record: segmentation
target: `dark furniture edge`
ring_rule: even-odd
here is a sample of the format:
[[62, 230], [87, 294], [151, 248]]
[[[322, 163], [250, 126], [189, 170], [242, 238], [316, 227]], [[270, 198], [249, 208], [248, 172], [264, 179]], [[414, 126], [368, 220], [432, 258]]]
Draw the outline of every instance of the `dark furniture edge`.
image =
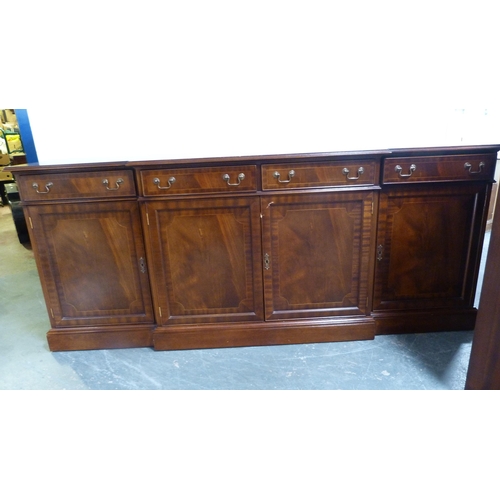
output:
[[5, 171], [16, 173], [35, 173], [44, 171], [48, 168], [60, 171], [70, 171], [84, 168], [89, 171], [105, 168], [117, 168], [148, 166], [146, 167], [183, 165], [198, 166], [208, 166], [222, 163], [226, 165], [233, 164], [273, 162], [280, 163], [307, 161], [323, 161], [345, 159], [382, 158], [402, 156], [414, 156], [434, 154], [458, 154], [491, 153], [500, 151], [500, 144], [493, 145], [480, 145], [458, 146], [406, 148], [400, 148], [373, 150], [342, 151], [288, 154], [259, 155], [187, 158], [156, 160], [143, 160], [88, 163], [81, 162], [72, 164], [33, 164], [10, 166], [5, 167]]

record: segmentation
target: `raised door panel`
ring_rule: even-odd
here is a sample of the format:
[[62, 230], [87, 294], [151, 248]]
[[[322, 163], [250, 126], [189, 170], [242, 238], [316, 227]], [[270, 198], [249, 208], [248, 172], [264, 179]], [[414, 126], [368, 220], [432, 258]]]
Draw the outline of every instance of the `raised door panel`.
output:
[[138, 205], [134, 202], [47, 205], [27, 208], [31, 221], [42, 283], [47, 300], [52, 325], [56, 327], [100, 325], [112, 325], [126, 323], [150, 323], [154, 322]]
[[155, 268], [154, 287], [158, 303], [158, 317], [160, 325], [228, 322], [233, 321], [254, 321], [263, 319], [262, 274], [259, 211], [258, 198], [245, 197], [225, 199], [155, 202], [146, 202], [146, 207], [152, 254]]
[[374, 192], [351, 192], [310, 195], [279, 195], [266, 197], [262, 199], [265, 303], [266, 319], [271, 320], [368, 314], [368, 293], [372, 215]]
[[481, 249], [482, 234], [488, 186], [484, 184], [426, 188], [393, 189], [381, 195], [379, 217], [374, 302], [374, 310], [452, 308], [465, 308], [473, 306], [475, 287]]

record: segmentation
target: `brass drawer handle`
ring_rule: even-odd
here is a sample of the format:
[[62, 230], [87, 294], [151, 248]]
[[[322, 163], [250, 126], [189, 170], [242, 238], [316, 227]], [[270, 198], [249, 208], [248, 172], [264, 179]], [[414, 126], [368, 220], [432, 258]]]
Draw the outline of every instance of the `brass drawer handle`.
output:
[[279, 183], [289, 183], [295, 175], [295, 171], [294, 170], [290, 170], [288, 173], [288, 179], [286, 180], [281, 180], [280, 177], [280, 173], [277, 171], [274, 172], [273, 177], [276, 178]]
[[411, 177], [413, 173], [416, 169], [417, 168], [415, 164], [413, 164], [410, 166], [409, 173], [407, 174], [402, 174], [402, 168], [400, 165], [396, 165], [395, 170], [399, 175], [402, 179], [403, 178]]
[[159, 178], [155, 178], [153, 179], [153, 183], [160, 189], [166, 190], [171, 188], [174, 183], [176, 182], [176, 178], [174, 177], [170, 177], [168, 180], [168, 185], [166, 186], [160, 186], [161, 181], [160, 180]]
[[36, 191], [39, 194], [45, 194], [49, 193], [51, 187], [53, 187], [53, 183], [52, 182], [48, 182], [45, 186], [46, 191], [40, 191], [38, 190], [39, 186], [38, 183], [33, 183], [32, 186]]
[[363, 167], [359, 167], [357, 173], [357, 177], [349, 177], [350, 170], [347, 167], [342, 170], [343, 174], [347, 176], [345, 177], [349, 180], [358, 180], [363, 173], [364, 173], [364, 169]]
[[230, 175], [226, 173], [222, 177], [222, 179], [226, 182], [228, 186], [239, 186], [244, 179], [245, 179], [245, 175], [244, 173], [240, 173], [237, 178], [238, 178], [238, 182], [236, 183], [230, 183]]
[[482, 172], [482, 170], [485, 166], [485, 162], [480, 162], [478, 166], [478, 170], [472, 170], [473, 167], [471, 163], [470, 162], [466, 162], [464, 165], [464, 168], [468, 170], [470, 174], [478, 174]]
[[118, 178], [115, 183], [115, 186], [117, 187], [111, 188], [109, 186], [109, 181], [107, 178], [102, 181], [103, 186], [104, 184], [106, 188], [106, 190], [114, 191], [119, 189], [121, 184], [125, 181], [121, 178]]

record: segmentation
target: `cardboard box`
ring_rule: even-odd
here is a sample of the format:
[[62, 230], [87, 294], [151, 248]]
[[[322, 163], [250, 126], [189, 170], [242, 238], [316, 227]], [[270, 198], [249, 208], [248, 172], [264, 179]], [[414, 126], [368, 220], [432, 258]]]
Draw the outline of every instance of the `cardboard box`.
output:
[[[13, 175], [11, 172], [7, 172], [2, 169], [5, 167], [0, 167], [0, 182], [13, 182]], [[0, 188], [1, 190], [1, 186]]]
[[4, 109], [3, 112], [4, 110], [6, 120], [4, 121], [10, 122], [14, 124], [17, 124], [17, 118], [14, 111], [10, 109]]
[[11, 159], [10, 161], [10, 156], [7, 154], [0, 153], [0, 166], [3, 166], [10, 165]]

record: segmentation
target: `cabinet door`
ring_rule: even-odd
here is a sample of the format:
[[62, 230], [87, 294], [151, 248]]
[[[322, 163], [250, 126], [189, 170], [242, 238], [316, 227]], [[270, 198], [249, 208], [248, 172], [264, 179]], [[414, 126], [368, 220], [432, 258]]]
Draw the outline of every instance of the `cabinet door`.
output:
[[126, 323], [153, 323], [153, 317], [138, 203], [129, 202], [88, 203], [32, 206], [27, 209], [31, 222], [41, 279], [49, 310], [52, 325], [56, 327], [98, 325], [112, 325]]
[[259, 199], [255, 197], [197, 200], [157, 201], [145, 203], [149, 229], [151, 251], [155, 272], [153, 280], [158, 309], [158, 322], [162, 325], [208, 323], [262, 320], [263, 313]]
[[270, 320], [351, 315], [365, 315], [369, 313], [368, 297], [373, 200], [373, 191], [339, 192], [326, 194], [269, 196], [262, 198], [265, 305], [266, 318]]
[[388, 188], [381, 196], [380, 201], [374, 300], [374, 310], [455, 308], [473, 307], [475, 288], [482, 242], [481, 237], [489, 186], [481, 182], [471, 185], [463, 186], [450, 185], [446, 187], [433, 186]]

